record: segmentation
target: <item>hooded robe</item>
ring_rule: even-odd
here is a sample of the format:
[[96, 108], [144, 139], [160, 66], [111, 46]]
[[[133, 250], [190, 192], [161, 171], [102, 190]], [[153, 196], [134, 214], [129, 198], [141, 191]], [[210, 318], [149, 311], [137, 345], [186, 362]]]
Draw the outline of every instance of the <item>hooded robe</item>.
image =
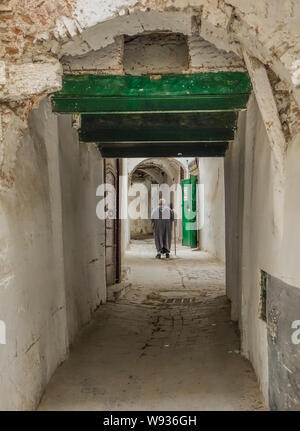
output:
[[170, 253], [172, 236], [172, 224], [174, 220], [175, 215], [173, 210], [167, 205], [159, 205], [152, 211], [151, 218], [154, 236], [156, 248], [158, 253]]

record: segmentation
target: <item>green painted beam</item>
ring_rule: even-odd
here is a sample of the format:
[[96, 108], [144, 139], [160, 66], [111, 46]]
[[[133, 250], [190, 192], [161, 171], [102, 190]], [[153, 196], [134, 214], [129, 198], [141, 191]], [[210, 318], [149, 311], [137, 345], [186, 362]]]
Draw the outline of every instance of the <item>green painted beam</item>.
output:
[[64, 75], [63, 80], [63, 89], [52, 96], [53, 110], [59, 113], [83, 113], [80, 134], [81, 141], [96, 142], [103, 157], [151, 157], [179, 156], [186, 157], [195, 156], [204, 157], [224, 156], [229, 140], [233, 140], [237, 117], [237, 111], [246, 107], [251, 90], [251, 84], [248, 74], [241, 72], [219, 72], [184, 75], [140, 76], [92, 75]]
[[132, 97], [136, 96], [140, 97], [147, 96], [177, 96], [207, 94], [226, 94], [247, 93], [251, 92], [251, 83], [248, 74], [244, 72], [207, 72], [209, 73], [186, 74], [162, 75], [144, 75], [140, 76], [122, 75], [63, 75], [63, 87], [61, 91], [55, 93], [55, 97], [66, 96], [64, 95], [93, 96], [98, 95], [111, 97], [112, 96], [127, 96]]
[[172, 114], [168, 113], [143, 114], [113, 115], [108, 116], [94, 115], [83, 115], [81, 123], [80, 139], [85, 142], [94, 142], [99, 140], [116, 142], [121, 141], [137, 141], [141, 142], [154, 141], [218, 141], [227, 141], [233, 139], [237, 118], [236, 112], [213, 112], [197, 114], [189, 113]]
[[151, 112], [182, 112], [191, 111], [196, 112], [219, 111], [237, 111], [245, 108], [248, 102], [249, 94], [235, 94], [231, 95], [214, 95], [166, 97], [109, 97], [94, 96], [88, 97], [79, 97], [53, 98], [52, 101], [53, 111], [59, 113], [65, 114], [80, 113], [109, 114], [107, 113], [117, 114], [122, 113], [126, 114], [130, 113]]
[[238, 110], [245, 108], [251, 89], [251, 84], [248, 74], [243, 72], [218, 72], [216, 73], [206, 73], [183, 75], [140, 76], [96, 75], [64, 75], [62, 90], [53, 94], [52, 99], [53, 111], [63, 113], [118, 113], [164, 111], [169, 112], [192, 111], [199, 112], [203, 111]]
[[229, 129], [215, 129], [193, 130], [185, 130], [184, 128], [172, 129], [155, 129], [144, 128], [137, 130], [121, 130], [116, 127], [115, 130], [109, 129], [100, 129], [97, 131], [91, 131], [87, 129], [81, 130], [80, 135], [80, 140], [83, 142], [109, 141], [113, 142], [124, 141], [138, 142], [179, 141], [195, 141], [202, 142], [232, 140], [234, 139], [234, 131]]
[[98, 148], [102, 156], [106, 158], [118, 158], [125, 157], [123, 158], [148, 157], [223, 157], [228, 147], [228, 142], [217, 142], [213, 143], [209, 142], [181, 142], [177, 143], [171, 142], [168, 143], [164, 142], [149, 143], [123, 142], [114, 143], [110, 142], [98, 142]]

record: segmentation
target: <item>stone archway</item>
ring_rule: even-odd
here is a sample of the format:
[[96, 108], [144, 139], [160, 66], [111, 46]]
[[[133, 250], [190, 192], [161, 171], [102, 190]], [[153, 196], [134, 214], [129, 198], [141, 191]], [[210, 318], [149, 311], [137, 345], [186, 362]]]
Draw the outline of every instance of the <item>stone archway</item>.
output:
[[[189, 174], [188, 163], [190, 159], [173, 158], [167, 157], [165, 158], [155, 158], [133, 159], [128, 159], [128, 181], [129, 185], [138, 181], [145, 183], [148, 189], [148, 216], [150, 216], [152, 207], [157, 205], [157, 197], [154, 190], [152, 196], [151, 183], [157, 185], [158, 187], [162, 184], [167, 184], [170, 188], [171, 192], [169, 197], [178, 215], [176, 225], [176, 238], [179, 242], [182, 238], [182, 221], [180, 216], [181, 212], [181, 183], [182, 175], [185, 179]], [[152, 233], [152, 229], [150, 219], [144, 221], [138, 222], [144, 224], [146, 233]], [[141, 229], [141, 226], [137, 226], [137, 229]]]
[[[195, 42], [195, 37], [224, 51], [234, 53], [242, 62], [233, 66], [242, 67], [244, 56], [253, 81], [255, 94], [259, 94], [267, 87], [268, 95], [273, 95], [263, 64], [280, 77], [277, 86], [280, 96], [284, 91], [288, 111], [279, 117], [275, 99], [270, 109], [259, 103], [274, 152], [276, 163], [281, 166], [285, 144], [280, 122], [286, 122], [286, 115], [291, 125], [299, 115], [299, 109], [294, 106], [300, 102], [300, 88], [298, 49], [294, 43], [298, 34], [297, 18], [298, 8], [293, 0], [275, 7], [267, 2], [258, 5], [254, 0], [246, 3], [235, 0], [215, 2], [211, 0], [193, 1], [174, 1], [171, 11], [169, 1], [145, 1], [141, 4], [131, 0], [96, 2], [92, 1], [72, 0], [62, 7], [53, 0], [50, 5], [38, 4], [34, 10], [31, 18], [21, 14], [20, 8], [25, 7], [25, 3], [20, 4], [14, 13], [8, 9], [10, 20], [5, 20], [7, 32], [13, 31], [15, 24], [19, 30], [12, 42], [7, 40], [3, 45], [3, 60], [0, 70], [0, 100], [10, 104], [2, 107], [1, 120], [1, 149], [0, 154], [1, 184], [5, 189], [14, 183], [14, 165], [15, 155], [23, 132], [27, 125], [26, 119], [29, 112], [45, 95], [60, 88], [62, 71], [59, 60], [68, 55], [76, 56], [104, 49], [104, 56], [111, 56], [112, 47], [118, 55], [113, 56], [117, 63], [111, 66], [113, 70], [122, 73], [118, 68], [121, 64], [122, 46], [120, 39], [123, 34], [133, 35], [156, 31], [182, 33], [189, 37], [191, 46], [197, 51], [200, 45]], [[11, 122], [19, 122], [17, 138], [11, 140]], [[232, 55], [228, 55], [228, 67], [232, 66]], [[253, 62], [250, 57], [256, 57], [260, 62]], [[288, 94], [292, 90], [293, 96]]]
[[[185, 176], [189, 175], [188, 174], [188, 164], [187, 159], [182, 160], [179, 158], [144, 158], [140, 159], [129, 159], [128, 174], [130, 178], [134, 171], [142, 165], [144, 167], [153, 165], [165, 171], [169, 177], [174, 181], [175, 180], [174, 176], [174, 169], [181, 167], [184, 171]], [[170, 168], [173, 169], [173, 171], [170, 170]]]
[[[46, 34], [41, 34], [40, 40], [50, 38], [49, 44], [62, 55], [69, 53], [74, 55], [104, 47], [114, 42], [115, 36], [123, 34], [137, 34], [146, 31], [169, 31], [192, 35], [197, 33], [206, 40], [214, 44], [217, 48], [235, 52], [239, 56], [243, 57], [244, 50], [264, 63], [269, 65], [293, 90], [299, 104], [299, 87], [300, 83], [298, 53], [293, 41], [298, 33], [297, 20], [298, 8], [293, 0], [274, 6], [267, 1], [259, 4], [255, 1], [241, 2], [234, 0], [216, 2], [211, 0], [192, 1], [194, 0], [183, 1], [177, 0], [172, 2], [172, 11], [168, 0], [162, 1], [149, 0], [138, 3], [132, 0], [114, 1], [104, 1], [99, 4], [80, 0], [72, 2], [73, 10], [66, 16], [61, 17], [58, 21], [56, 27]], [[61, 47], [53, 46], [53, 38], [59, 41]], [[94, 37], [102, 33], [102, 38]], [[82, 44], [81, 53], [78, 47]]]

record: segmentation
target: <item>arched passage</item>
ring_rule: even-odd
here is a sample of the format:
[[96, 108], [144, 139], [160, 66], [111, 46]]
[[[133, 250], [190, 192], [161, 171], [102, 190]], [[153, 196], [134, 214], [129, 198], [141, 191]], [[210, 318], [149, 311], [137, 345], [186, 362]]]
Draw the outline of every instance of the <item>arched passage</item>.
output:
[[[178, 189], [173, 187], [181, 184], [181, 179], [188, 175], [188, 159], [158, 158], [150, 158], [146, 159], [128, 159], [128, 178], [129, 186], [134, 188], [137, 183], [145, 186], [147, 190], [147, 219], [130, 221], [131, 229], [131, 234], [130, 238], [135, 238], [143, 236], [148, 236], [153, 234], [151, 219], [151, 210], [158, 204], [156, 194], [154, 195], [153, 187], [165, 184], [171, 188], [170, 196], [165, 196], [177, 211], [181, 212], [181, 192], [176, 190]], [[177, 224], [177, 228], [176, 232], [177, 240], [182, 240], [181, 216]], [[129, 203], [133, 201], [133, 197], [129, 197]]]

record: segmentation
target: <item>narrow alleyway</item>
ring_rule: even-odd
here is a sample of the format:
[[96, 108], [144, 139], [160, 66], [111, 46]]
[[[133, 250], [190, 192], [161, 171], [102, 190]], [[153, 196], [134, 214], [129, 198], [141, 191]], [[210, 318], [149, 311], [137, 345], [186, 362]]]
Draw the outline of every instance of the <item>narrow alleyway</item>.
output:
[[58, 368], [47, 388], [40, 405], [40, 410], [165, 410], [260, 410], [264, 408], [255, 375], [249, 362], [239, 354], [239, 337], [236, 325], [230, 321], [230, 305], [225, 295], [223, 265], [204, 252], [180, 247], [176, 255], [169, 259], [155, 260], [152, 239], [132, 241], [126, 260], [129, 270], [128, 281], [132, 286], [120, 300], [101, 306], [95, 315], [93, 322], [84, 329], [71, 352], [70, 358]]

